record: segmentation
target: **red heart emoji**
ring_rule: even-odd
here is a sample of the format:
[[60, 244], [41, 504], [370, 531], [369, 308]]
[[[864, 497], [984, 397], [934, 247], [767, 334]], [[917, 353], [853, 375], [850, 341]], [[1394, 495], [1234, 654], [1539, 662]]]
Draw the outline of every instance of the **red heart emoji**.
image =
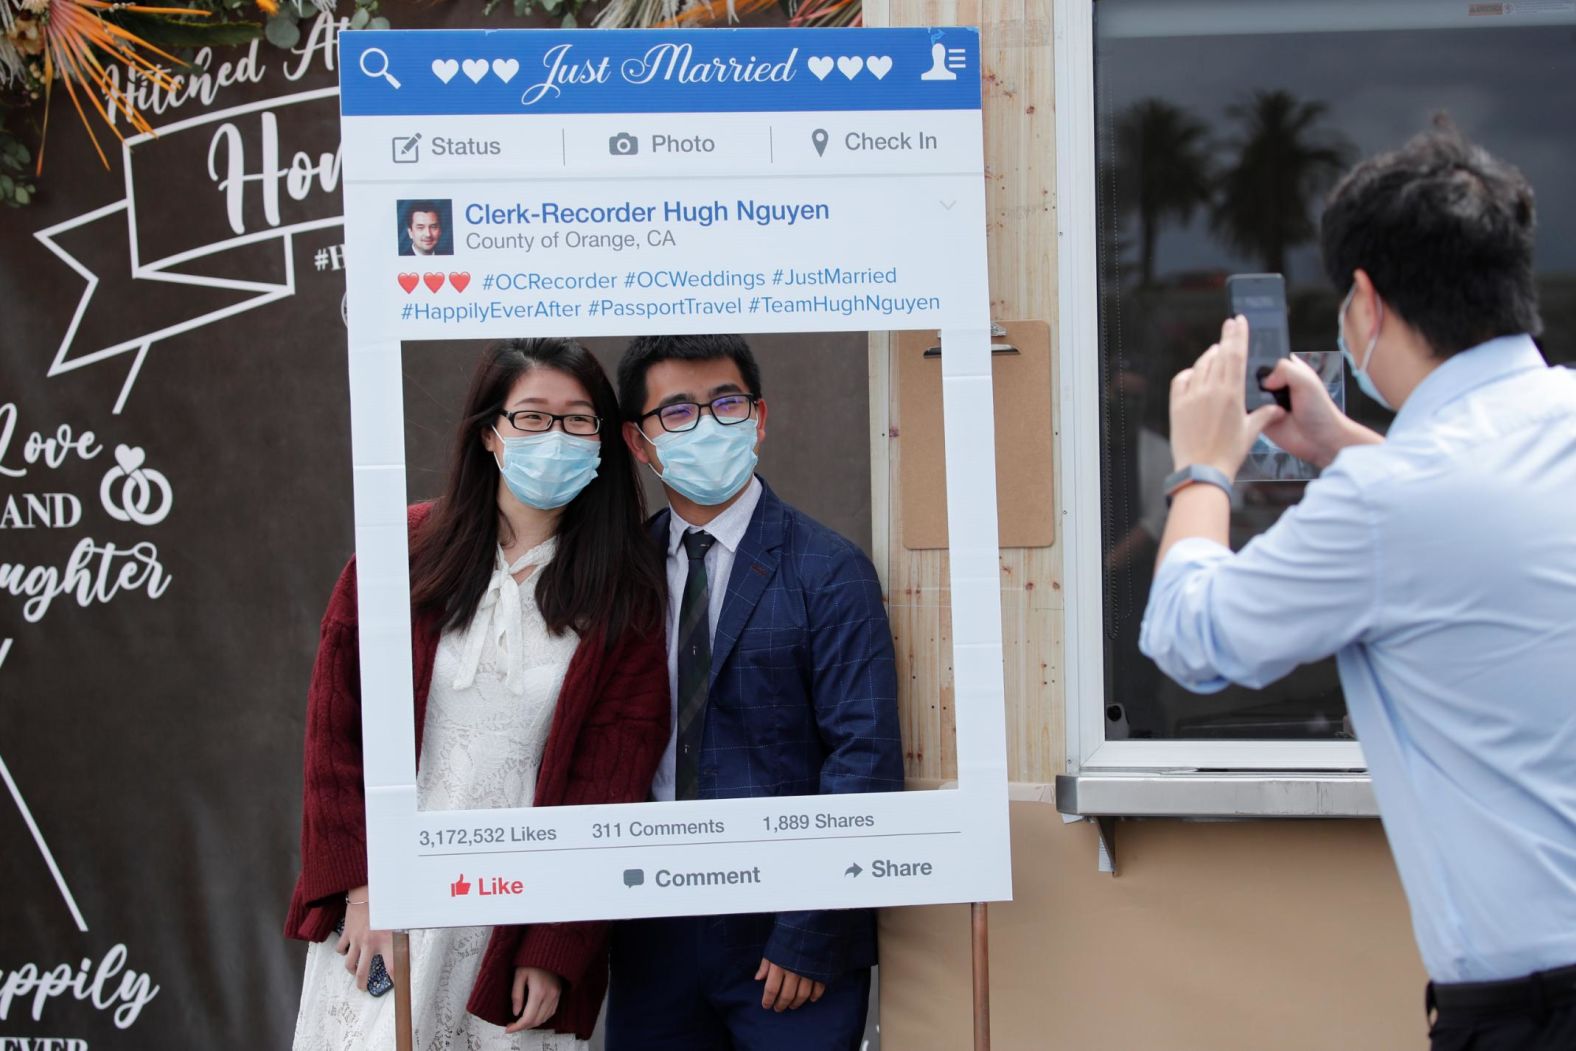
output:
[[400, 286], [407, 294], [413, 292], [420, 279], [419, 274], [412, 272], [402, 272], [397, 275], [397, 281]]
[[441, 288], [444, 282], [444, 275], [441, 273], [427, 273], [423, 275], [423, 280], [426, 285], [431, 291], [436, 292]]
[[470, 274], [467, 272], [451, 272], [448, 276], [449, 282], [457, 292], [463, 292], [470, 282]]

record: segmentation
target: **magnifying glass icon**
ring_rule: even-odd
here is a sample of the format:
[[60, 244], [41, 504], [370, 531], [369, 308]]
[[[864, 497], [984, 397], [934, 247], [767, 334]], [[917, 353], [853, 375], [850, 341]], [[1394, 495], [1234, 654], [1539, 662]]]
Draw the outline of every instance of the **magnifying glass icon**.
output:
[[388, 72], [390, 61], [388, 55], [381, 48], [373, 47], [362, 52], [359, 61], [360, 68], [364, 75], [374, 78], [381, 78], [387, 81], [393, 88], [397, 89], [401, 88], [401, 82]]

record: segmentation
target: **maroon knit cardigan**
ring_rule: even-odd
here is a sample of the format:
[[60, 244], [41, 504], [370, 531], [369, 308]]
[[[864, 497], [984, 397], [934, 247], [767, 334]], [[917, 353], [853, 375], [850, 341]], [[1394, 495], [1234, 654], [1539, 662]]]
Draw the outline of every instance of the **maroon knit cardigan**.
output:
[[[309, 689], [305, 751], [302, 865], [285, 924], [286, 936], [311, 941], [327, 939], [344, 914], [346, 891], [367, 882], [355, 562], [353, 558], [339, 577], [321, 626], [320, 644]], [[593, 633], [577, 647], [563, 682], [538, 775], [534, 806], [635, 802], [648, 799], [651, 780], [667, 743], [670, 715], [665, 645], [662, 636], [627, 632], [609, 648]], [[595, 1025], [607, 983], [606, 921], [495, 927], [467, 1006], [470, 1012], [498, 1026], [513, 1022], [511, 998], [515, 967], [537, 966], [560, 976], [566, 985], [557, 1011], [547, 1024], [588, 1040]], [[413, 611], [412, 637], [417, 755], [419, 759], [426, 706], [440, 630], [436, 615]], [[410, 510], [412, 533], [426, 515], [427, 504]]]

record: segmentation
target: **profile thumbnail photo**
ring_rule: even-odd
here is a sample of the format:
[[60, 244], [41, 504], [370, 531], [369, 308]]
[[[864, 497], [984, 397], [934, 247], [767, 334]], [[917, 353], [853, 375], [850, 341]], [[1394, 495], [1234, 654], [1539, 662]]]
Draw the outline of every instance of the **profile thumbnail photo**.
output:
[[449, 256], [453, 254], [452, 201], [448, 199], [402, 199], [397, 201], [398, 251], [401, 256]]

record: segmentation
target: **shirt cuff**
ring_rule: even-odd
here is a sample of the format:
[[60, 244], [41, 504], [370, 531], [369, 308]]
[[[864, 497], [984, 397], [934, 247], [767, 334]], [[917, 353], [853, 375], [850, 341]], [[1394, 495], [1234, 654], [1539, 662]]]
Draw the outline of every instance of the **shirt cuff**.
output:
[[1212, 666], [1205, 641], [1214, 634], [1199, 621], [1208, 622], [1207, 604], [1198, 590], [1203, 583], [1198, 576], [1232, 557], [1231, 549], [1215, 541], [1192, 536], [1176, 542], [1167, 553], [1156, 574], [1140, 633], [1140, 651], [1153, 660], [1167, 676], [1194, 693], [1212, 693], [1224, 689], [1231, 681]]
[[1188, 537], [1176, 542], [1167, 553], [1155, 578], [1157, 588], [1171, 576], [1213, 564], [1230, 557], [1232, 553], [1229, 548], [1210, 539], [1199, 537]]

